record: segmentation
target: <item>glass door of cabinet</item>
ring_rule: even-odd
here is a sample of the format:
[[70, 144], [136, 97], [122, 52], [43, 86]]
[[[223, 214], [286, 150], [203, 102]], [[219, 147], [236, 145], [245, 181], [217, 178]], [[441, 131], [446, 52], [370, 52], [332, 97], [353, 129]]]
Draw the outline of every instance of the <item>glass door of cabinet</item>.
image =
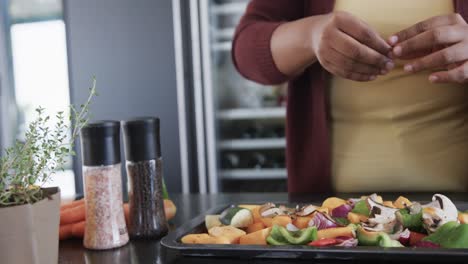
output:
[[286, 89], [285, 85], [271, 86], [263, 86], [248, 80], [241, 76], [234, 67], [231, 56], [232, 42], [236, 27], [248, 4], [248, 0], [200, 0], [200, 28], [205, 119], [208, 184], [210, 192], [267, 191], [286, 191], [285, 149], [286, 145], [285, 134], [285, 119]]

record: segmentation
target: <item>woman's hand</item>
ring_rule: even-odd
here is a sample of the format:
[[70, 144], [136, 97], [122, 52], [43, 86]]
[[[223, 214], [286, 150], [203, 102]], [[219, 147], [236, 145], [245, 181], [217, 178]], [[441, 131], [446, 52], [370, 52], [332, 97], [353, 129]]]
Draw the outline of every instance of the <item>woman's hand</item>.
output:
[[341, 77], [357, 81], [370, 81], [375, 79], [379, 74], [385, 74], [394, 67], [394, 63], [387, 56], [391, 50], [391, 46], [373, 29], [369, 25], [350, 14], [345, 12], [336, 12], [324, 16], [320, 23], [312, 33], [312, 47], [318, 60], [325, 69], [332, 73]]
[[392, 53], [395, 58], [415, 59], [404, 66], [405, 71], [410, 72], [418, 72], [424, 70], [431, 70], [436, 71], [429, 76], [430, 81], [436, 83], [446, 83], [450, 82], [463, 83], [468, 83], [468, 26], [465, 20], [458, 14], [452, 14], [450, 15], [438, 16], [419, 23], [394, 35], [389, 38], [389, 42], [393, 47]]

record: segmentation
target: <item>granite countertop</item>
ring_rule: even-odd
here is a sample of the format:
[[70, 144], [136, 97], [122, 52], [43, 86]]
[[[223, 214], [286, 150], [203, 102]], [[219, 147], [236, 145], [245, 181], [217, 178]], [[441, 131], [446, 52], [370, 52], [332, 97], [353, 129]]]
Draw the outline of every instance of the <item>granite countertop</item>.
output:
[[[299, 263], [303, 262], [306, 263], [356, 263], [354, 262], [337, 262], [321, 260], [317, 262], [309, 260], [298, 260], [286, 262], [286, 261], [279, 259], [252, 260], [225, 258], [215, 259], [209, 258], [182, 257], [176, 252], [172, 252], [162, 248], [158, 240], [134, 240], [125, 246], [114, 250], [99, 251], [87, 250], [82, 247], [82, 240], [68, 240], [60, 242], [59, 251], [59, 263], [67, 264], [82, 263], [92, 264], [123, 263], [127, 264], [162, 263], [215, 263], [219, 264], [226, 263]], [[224, 193], [211, 195], [189, 194], [185, 195], [179, 194], [173, 194], [171, 197], [177, 207], [177, 213], [175, 218], [170, 221], [170, 230], [174, 230], [182, 224], [190, 220], [196, 216], [202, 214], [211, 208], [225, 204], [236, 203], [259, 203], [268, 201], [279, 202], [290, 202], [295, 203], [321, 201], [328, 196], [324, 195], [302, 195], [290, 196], [286, 193], [233, 193], [231, 194]], [[427, 201], [431, 199], [432, 194], [421, 194], [404, 195], [412, 200]], [[461, 201], [468, 201], [468, 193], [454, 194], [448, 195], [454, 202]], [[337, 196], [345, 198], [354, 197], [359, 197], [361, 194], [337, 194]], [[382, 194], [385, 199], [396, 199], [400, 194]]]

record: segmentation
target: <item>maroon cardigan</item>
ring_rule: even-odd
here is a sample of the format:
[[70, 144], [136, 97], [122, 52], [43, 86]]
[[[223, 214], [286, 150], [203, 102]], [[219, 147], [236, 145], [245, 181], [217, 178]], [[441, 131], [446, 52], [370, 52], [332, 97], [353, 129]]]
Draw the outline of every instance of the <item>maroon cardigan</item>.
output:
[[[332, 191], [331, 178], [331, 156], [328, 121], [328, 109], [326, 97], [326, 86], [329, 78], [327, 72], [317, 63], [309, 67], [301, 76], [292, 78], [281, 73], [277, 68], [273, 60], [270, 48], [270, 42], [273, 31], [282, 23], [302, 18], [331, 12], [335, 1], [325, 0], [252, 0], [237, 28], [233, 44], [232, 54], [234, 63], [241, 74], [248, 79], [265, 84], [277, 84], [289, 81], [287, 112], [287, 149], [288, 189], [290, 193], [322, 193]], [[468, 22], [468, 0], [455, 0], [456, 9]]]

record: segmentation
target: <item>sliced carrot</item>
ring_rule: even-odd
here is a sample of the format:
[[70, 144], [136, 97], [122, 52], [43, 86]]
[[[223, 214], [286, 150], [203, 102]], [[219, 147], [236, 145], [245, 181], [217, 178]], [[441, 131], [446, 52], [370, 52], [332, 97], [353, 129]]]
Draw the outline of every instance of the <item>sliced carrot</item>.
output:
[[273, 218], [269, 217], [263, 217], [260, 219], [262, 223], [263, 223], [265, 227], [271, 227], [273, 226], [272, 221], [273, 223]]
[[73, 237], [82, 238], [84, 237], [85, 227], [85, 221], [83, 221], [73, 224], [72, 225], [72, 235]]
[[76, 207], [84, 204], [85, 200], [83, 199], [79, 199], [81, 200], [77, 200], [66, 204], [61, 205], [60, 209], [61, 211]]
[[248, 226], [246, 231], [247, 231], [248, 234], [251, 233], [261, 230], [265, 228], [265, 225], [261, 222], [257, 222], [259, 223], [254, 223]]
[[84, 220], [85, 220], [85, 216], [86, 214], [85, 209], [85, 205], [83, 204], [69, 209], [64, 210], [60, 212], [60, 225], [70, 224], [80, 222]]
[[275, 216], [272, 220], [272, 226], [277, 225], [285, 227], [289, 224], [292, 223], [292, 220], [290, 216], [284, 215], [277, 215], [279, 216]]
[[59, 228], [59, 240], [64, 240], [69, 238], [72, 237], [72, 232], [73, 224], [68, 224], [66, 225], [61, 225]]

